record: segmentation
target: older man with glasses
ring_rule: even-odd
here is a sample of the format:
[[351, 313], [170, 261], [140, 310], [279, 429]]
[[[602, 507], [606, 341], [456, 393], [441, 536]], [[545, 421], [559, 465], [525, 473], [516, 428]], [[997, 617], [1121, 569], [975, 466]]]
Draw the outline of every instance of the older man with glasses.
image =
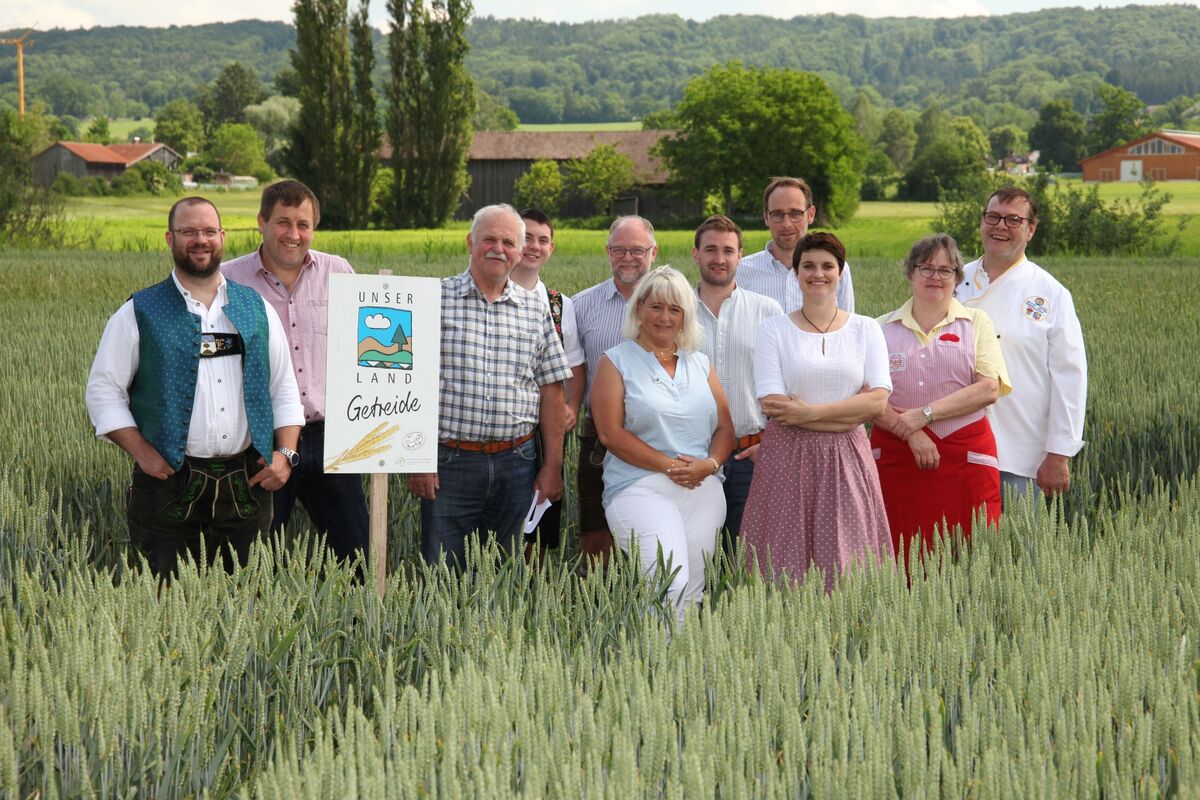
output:
[[573, 375], [567, 389], [567, 404], [578, 420], [578, 433], [580, 446], [577, 472], [580, 536], [580, 550], [586, 557], [580, 567], [587, 569], [589, 557], [606, 558], [613, 545], [602, 501], [604, 448], [599, 442], [590, 410], [585, 416], [579, 417], [580, 407], [587, 404], [600, 360], [605, 351], [623, 342], [621, 327], [627, 301], [656, 258], [658, 252], [652, 224], [641, 216], [622, 216], [612, 222], [606, 246], [612, 277], [573, 296], [578, 334], [586, 359], [586, 371]]
[[982, 257], [966, 266], [957, 296], [966, 307], [984, 309], [994, 322], [1014, 391], [996, 402], [990, 413], [997, 442], [1001, 478], [1005, 487], [1022, 494], [1037, 487], [1048, 497], [1065, 492], [1070, 486], [1069, 459], [1081, 450], [1087, 390], [1087, 364], [1082, 331], [1070, 292], [1054, 277], [1026, 257], [1026, 249], [1037, 229], [1038, 217], [1034, 200], [1022, 189], [1007, 186], [992, 194], [981, 217]]
[[[802, 179], [791, 177], [779, 177], [772, 180], [765, 189], [763, 218], [772, 237], [763, 250], [744, 257], [738, 265], [738, 284], [741, 288], [770, 297], [780, 304], [785, 312], [789, 313], [801, 307], [803, 300], [795, 274], [791, 268], [793, 253], [797, 244], [808, 232], [809, 227], [815, 219], [816, 210], [811, 187]], [[854, 296], [850, 264], [846, 262], [837, 287], [837, 306], [848, 313], [854, 313]]]

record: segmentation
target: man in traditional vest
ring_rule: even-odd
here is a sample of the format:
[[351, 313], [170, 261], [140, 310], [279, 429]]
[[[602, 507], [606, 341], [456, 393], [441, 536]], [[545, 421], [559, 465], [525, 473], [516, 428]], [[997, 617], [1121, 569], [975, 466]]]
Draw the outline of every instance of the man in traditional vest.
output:
[[[578, 335], [574, 309], [571, 297], [545, 285], [540, 274], [554, 251], [553, 224], [546, 212], [536, 208], [527, 208], [518, 212], [525, 223], [524, 249], [521, 258], [509, 278], [518, 285], [538, 295], [548, 309], [558, 337], [563, 346], [572, 375], [582, 375], [584, 371], [585, 357]], [[544, 555], [546, 549], [557, 549], [561, 541], [561, 522], [562, 500], [553, 502], [546, 510], [535, 530], [526, 534], [526, 556], [531, 558], [535, 541], [539, 543], [539, 558]], [[565, 431], [569, 432], [574, 428], [576, 420], [574, 412], [569, 405], [565, 407]], [[546, 449], [538, 435], [538, 467], [544, 466]]]
[[303, 414], [282, 327], [275, 312], [251, 289], [224, 279], [219, 270], [225, 236], [216, 207], [205, 198], [189, 197], [178, 201], [169, 212], [166, 239], [174, 260], [174, 270], [164, 281], [137, 292], [110, 318], [101, 339], [86, 388], [86, 403], [97, 434], [123, 448], [135, 460], [128, 510], [130, 538], [142, 549], [155, 573], [164, 579], [175, 572], [179, 555], [187, 552], [198, 560], [203, 549], [211, 565], [219, 552], [226, 570], [247, 560], [250, 544], [271, 525], [273, 492], [288, 481]]

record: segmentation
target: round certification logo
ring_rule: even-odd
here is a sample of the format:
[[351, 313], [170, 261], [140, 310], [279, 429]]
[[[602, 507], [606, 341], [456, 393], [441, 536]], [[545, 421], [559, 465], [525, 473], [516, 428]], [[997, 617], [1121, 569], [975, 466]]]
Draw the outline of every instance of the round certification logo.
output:
[[1046, 298], [1039, 296], [1032, 296], [1025, 299], [1023, 307], [1023, 314], [1034, 321], [1040, 321], [1048, 315], [1050, 310]]

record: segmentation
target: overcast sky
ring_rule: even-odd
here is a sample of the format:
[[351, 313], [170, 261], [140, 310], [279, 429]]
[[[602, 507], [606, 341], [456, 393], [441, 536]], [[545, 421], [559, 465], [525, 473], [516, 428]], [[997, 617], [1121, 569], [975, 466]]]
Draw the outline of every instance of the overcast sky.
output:
[[[194, 3], [164, 3], [159, 0], [1, 0], [0, 5], [0, 30], [34, 26], [40, 29], [124, 25], [182, 25], [242, 19], [248, 17], [245, 0], [210, 0]], [[737, 7], [741, 13], [770, 15], [786, 18], [802, 14], [858, 14], [870, 17], [891, 16], [943, 17], [1024, 12], [1055, 6], [1082, 5], [1078, 3], [1038, 0], [859, 0], [744, 0]], [[650, 13], [674, 13], [701, 21], [729, 10], [729, 0], [572, 0], [529, 0], [519, 3], [506, 3], [499, 0], [475, 0], [476, 14], [482, 16], [534, 18], [569, 22], [639, 16]], [[291, 0], [259, 0], [253, 6], [253, 17], [291, 21]], [[382, 29], [386, 26], [386, 0], [371, 0], [373, 24]], [[1127, 5], [1123, 2], [1087, 0], [1086, 7]], [[1142, 4], [1159, 4], [1151, 0]]]

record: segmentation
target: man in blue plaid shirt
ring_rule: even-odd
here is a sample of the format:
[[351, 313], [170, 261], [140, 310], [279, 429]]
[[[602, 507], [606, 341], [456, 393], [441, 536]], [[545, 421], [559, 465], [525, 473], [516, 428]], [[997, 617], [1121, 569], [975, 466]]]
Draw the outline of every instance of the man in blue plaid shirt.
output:
[[[428, 563], [437, 563], [441, 557], [462, 566], [464, 562], [467, 536], [475, 531], [495, 533], [502, 548], [510, 550], [534, 496], [556, 500], [561, 497], [564, 424], [563, 382], [571, 375], [567, 360], [546, 307], [535, 294], [508, 280], [524, 249], [524, 222], [512, 207], [502, 204], [484, 207], [476, 213], [467, 240], [470, 264], [465, 272], [442, 280], [442, 321], [438, 472], [409, 475], [409, 489], [422, 500], [422, 553]], [[543, 466], [538, 470], [533, 427], [539, 427], [545, 450]]]

